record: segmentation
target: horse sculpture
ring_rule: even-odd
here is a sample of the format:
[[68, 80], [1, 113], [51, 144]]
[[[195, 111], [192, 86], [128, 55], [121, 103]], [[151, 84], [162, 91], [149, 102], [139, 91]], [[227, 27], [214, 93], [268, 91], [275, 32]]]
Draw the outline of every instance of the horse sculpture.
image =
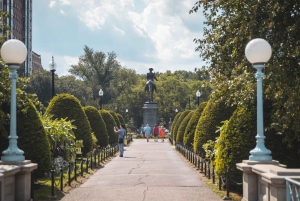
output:
[[156, 91], [156, 87], [155, 83], [151, 80], [148, 80], [145, 86], [145, 92], [149, 93], [148, 94], [148, 96], [149, 102], [153, 102], [153, 92]]

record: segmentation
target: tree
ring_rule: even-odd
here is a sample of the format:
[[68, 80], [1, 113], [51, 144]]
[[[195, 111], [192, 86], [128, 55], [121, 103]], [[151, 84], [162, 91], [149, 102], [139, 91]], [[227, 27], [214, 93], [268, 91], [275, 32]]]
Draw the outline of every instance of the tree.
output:
[[209, 61], [206, 66], [209, 70], [214, 82], [217, 84], [217, 89], [225, 85], [232, 89], [231, 99], [237, 104], [241, 105], [254, 99], [256, 84], [253, 77], [255, 72], [250, 63], [245, 59], [244, 50], [246, 45], [251, 39], [258, 38], [263, 38], [270, 43], [273, 51], [273, 55], [267, 65], [265, 72], [264, 96], [275, 101], [273, 103], [273, 111], [272, 122], [270, 127], [275, 129], [278, 134], [285, 134], [285, 140], [292, 144], [293, 140], [300, 141], [300, 103], [298, 95], [300, 88], [300, 70], [299, 65], [300, 45], [300, 17], [300, 4], [299, 0], [283, 1], [272, 0], [268, 1], [264, 0], [256, 2], [252, 1], [231, 1], [221, 0], [215, 1], [204, 0], [196, 2], [190, 13], [197, 12], [201, 6], [203, 9], [203, 13], [206, 18], [203, 39], [193, 39], [197, 45], [196, 51], [199, 51], [200, 57], [204, 60]]
[[[30, 93], [36, 94], [39, 100], [42, 104], [46, 106], [48, 105], [50, 100], [52, 97], [52, 82], [51, 73], [45, 70], [40, 70], [42, 71], [33, 71], [32, 75], [29, 76], [30, 80], [26, 90], [29, 94]], [[57, 76], [54, 78], [57, 79]]]
[[69, 72], [73, 75], [84, 81], [87, 85], [91, 86], [93, 94], [93, 98], [96, 99], [98, 98], [98, 94], [100, 87], [105, 91], [105, 96], [103, 97], [104, 101], [111, 99], [109, 92], [106, 92], [110, 85], [110, 83], [113, 78], [113, 73], [115, 70], [120, 68], [120, 63], [116, 60], [117, 56], [114, 52], [111, 52], [106, 55], [105, 53], [101, 52], [95, 51], [87, 46], [84, 46], [84, 55], [80, 57], [77, 65], [71, 65]]

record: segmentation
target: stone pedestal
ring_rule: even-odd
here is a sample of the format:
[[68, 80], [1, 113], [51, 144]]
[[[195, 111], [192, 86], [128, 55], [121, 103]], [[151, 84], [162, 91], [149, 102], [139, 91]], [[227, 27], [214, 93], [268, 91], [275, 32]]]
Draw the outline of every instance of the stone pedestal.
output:
[[0, 200], [11, 201], [27, 201], [31, 200], [31, 172], [35, 169], [37, 168], [37, 164], [33, 163], [32, 164], [30, 160], [24, 160], [26, 161], [18, 162], [6, 162], [0, 161]]
[[281, 164], [277, 161], [262, 162], [256, 161], [251, 161], [245, 160], [241, 163], [237, 163], [236, 165], [239, 170], [243, 171], [243, 197], [242, 201], [286, 201], [286, 183], [285, 178], [288, 177], [292, 179], [299, 180], [300, 178], [300, 169], [287, 169], [286, 166]]
[[151, 128], [155, 127], [154, 126], [154, 124], [158, 125], [158, 108], [157, 103], [153, 102], [145, 102], [143, 108], [143, 123], [145, 127], [148, 123]]

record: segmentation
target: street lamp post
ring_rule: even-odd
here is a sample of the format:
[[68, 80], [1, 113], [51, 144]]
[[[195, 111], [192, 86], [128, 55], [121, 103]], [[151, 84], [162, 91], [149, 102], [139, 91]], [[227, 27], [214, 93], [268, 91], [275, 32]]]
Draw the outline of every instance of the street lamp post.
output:
[[198, 90], [197, 90], [196, 95], [197, 99], [197, 103], [199, 107], [199, 99], [201, 95], [200, 91]]
[[127, 122], [127, 118], [128, 110], [127, 108], [125, 111], [126, 112], [125, 117], [125, 122]]
[[102, 98], [104, 93], [102, 89], [100, 89], [99, 92], [99, 100], [100, 110], [102, 110]]
[[16, 107], [16, 79], [19, 77], [16, 71], [25, 60], [27, 55], [27, 49], [25, 45], [20, 40], [12, 39], [7, 41], [2, 45], [1, 50], [1, 56], [4, 61], [8, 66], [11, 71], [9, 77], [11, 80], [11, 97], [10, 120], [10, 124], [9, 147], [1, 153], [4, 155], [1, 158], [2, 161], [13, 162], [17, 162], [24, 161], [25, 157], [23, 156], [24, 152], [18, 148], [17, 143], [18, 136], [17, 135], [17, 127], [16, 118], [17, 112]]
[[264, 139], [265, 139], [264, 133], [263, 122], [263, 101], [262, 80], [264, 76], [262, 71], [272, 54], [272, 50], [270, 44], [262, 38], [257, 38], [250, 41], [247, 45], [245, 49], [245, 54], [248, 61], [253, 64], [253, 67], [257, 69], [257, 73], [254, 75], [257, 80], [257, 134], [255, 138], [257, 139], [256, 143], [256, 147], [250, 151], [249, 161], [272, 161], [271, 151], [266, 148]]
[[52, 59], [50, 63], [49, 62], [49, 67], [52, 74], [52, 99], [55, 95], [55, 91], [54, 80], [54, 73], [56, 70], [56, 66], [57, 68], [55, 61], [54, 63], [54, 58], [52, 55]]

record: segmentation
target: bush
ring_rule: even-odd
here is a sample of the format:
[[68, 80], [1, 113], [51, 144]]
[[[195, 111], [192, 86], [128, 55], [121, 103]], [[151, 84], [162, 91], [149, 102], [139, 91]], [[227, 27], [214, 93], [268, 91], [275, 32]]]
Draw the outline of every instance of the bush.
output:
[[87, 106], [83, 108], [86, 115], [87, 115], [92, 131], [97, 139], [97, 145], [99, 145], [101, 147], [106, 147], [108, 144], [108, 135], [105, 123], [100, 113], [95, 107], [91, 106]]
[[177, 142], [177, 137], [178, 131], [178, 130], [180, 126], [183, 121], [183, 120], [190, 112], [190, 110], [189, 110], [182, 112], [182, 113], [176, 122], [174, 126], [173, 133], [171, 134], [175, 137], [172, 139], [176, 140], [175, 142]]
[[116, 114], [120, 122], [120, 123], [125, 125], [125, 123], [124, 119], [121, 114], [118, 113]]
[[183, 142], [185, 146], [193, 146], [194, 142], [194, 135], [196, 128], [197, 124], [204, 109], [207, 103], [208, 102], [202, 102], [197, 108], [193, 114], [193, 115], [187, 125], [184, 132]]
[[189, 122], [195, 111], [190, 111], [188, 114], [183, 120], [178, 129], [176, 138], [176, 142], [178, 142], [183, 143], [183, 139], [185, 130], [187, 126], [187, 125]]
[[174, 140], [175, 142], [176, 140], [176, 138], [174, 138], [174, 130], [176, 123], [181, 115], [182, 113], [183, 112], [179, 112], [175, 117], [172, 123], [171, 129], [170, 132], [172, 136], [172, 137]]
[[31, 162], [38, 164], [38, 168], [35, 171], [36, 176], [42, 176], [44, 173], [49, 171], [51, 163], [51, 156], [50, 145], [47, 138], [46, 133], [44, 128], [40, 117], [36, 109], [31, 100], [24, 98], [26, 104], [18, 104], [23, 106], [22, 108], [18, 108], [17, 113], [17, 124], [18, 146], [19, 148], [24, 151], [24, 155], [26, 160], [31, 160]]
[[116, 125], [114, 126], [120, 127], [121, 122], [120, 121], [118, 117], [115, 112], [111, 111], [109, 111], [112, 116], [114, 119], [116, 123]]
[[92, 150], [93, 148], [92, 132], [91, 129], [90, 124], [86, 115], [78, 99], [74, 96], [70, 94], [61, 94], [54, 96], [51, 100], [48, 107], [47, 108], [45, 114], [49, 116], [53, 115], [53, 119], [57, 118], [58, 119], [64, 118], [68, 118], [68, 120], [74, 120], [73, 124], [78, 128], [74, 130], [75, 137], [76, 135], [76, 140], [83, 140], [83, 144], [82, 153], [85, 154]]
[[101, 114], [106, 126], [107, 131], [109, 139], [109, 144], [113, 144], [117, 142], [118, 138], [118, 136], [114, 131], [114, 126], [116, 126], [116, 123], [113, 117], [110, 113], [109, 111], [105, 110], [100, 110], [100, 114]]
[[209, 140], [215, 140], [216, 137], [220, 134], [216, 132], [219, 127], [222, 126], [222, 121], [229, 119], [233, 112], [235, 108], [236, 107], [231, 107], [226, 105], [225, 103], [225, 99], [221, 99], [216, 96], [209, 100], [203, 111], [197, 124], [194, 139], [194, 151], [203, 152], [204, 152], [203, 148], [201, 147]]

